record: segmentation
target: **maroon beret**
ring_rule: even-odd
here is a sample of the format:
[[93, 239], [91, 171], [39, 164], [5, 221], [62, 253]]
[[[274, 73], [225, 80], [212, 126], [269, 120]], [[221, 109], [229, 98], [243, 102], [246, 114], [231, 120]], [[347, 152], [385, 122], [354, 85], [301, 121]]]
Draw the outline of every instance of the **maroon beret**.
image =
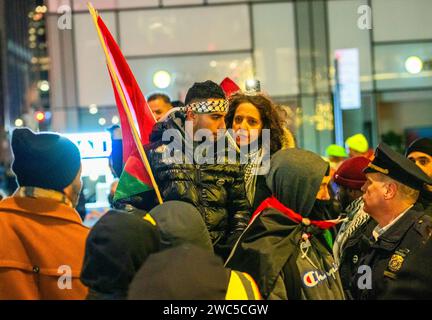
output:
[[334, 175], [334, 181], [339, 185], [352, 189], [359, 190], [363, 185], [366, 181], [366, 176], [363, 170], [367, 167], [370, 162], [368, 158], [360, 156], [358, 157], [354, 157], [346, 160], [341, 164], [337, 170]]

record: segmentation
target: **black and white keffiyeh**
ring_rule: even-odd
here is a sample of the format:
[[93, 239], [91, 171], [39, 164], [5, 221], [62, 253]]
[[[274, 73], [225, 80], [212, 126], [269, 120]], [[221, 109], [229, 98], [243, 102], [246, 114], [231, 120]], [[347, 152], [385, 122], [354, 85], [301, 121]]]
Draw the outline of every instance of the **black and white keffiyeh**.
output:
[[229, 105], [227, 100], [225, 99], [219, 99], [215, 100], [207, 100], [196, 102], [191, 103], [185, 106], [184, 109], [185, 111], [189, 109], [191, 109], [194, 113], [198, 113], [203, 114], [203, 113], [222, 112], [226, 112], [228, 111], [228, 107]]

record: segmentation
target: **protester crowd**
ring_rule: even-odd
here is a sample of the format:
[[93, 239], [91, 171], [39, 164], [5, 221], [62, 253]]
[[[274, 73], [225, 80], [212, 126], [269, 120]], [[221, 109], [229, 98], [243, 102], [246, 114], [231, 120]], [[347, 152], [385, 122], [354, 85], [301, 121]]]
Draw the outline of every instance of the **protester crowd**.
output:
[[[330, 145], [325, 158], [296, 146], [294, 136], [284, 124], [277, 106], [264, 92], [242, 91], [227, 80], [220, 85], [210, 81], [193, 84], [187, 92], [184, 103], [172, 103], [165, 94], [155, 94], [146, 99], [157, 120], [144, 150], [164, 203], [158, 203], [155, 189], [137, 193], [116, 202], [114, 185], [110, 199], [113, 207], [90, 229], [84, 226], [76, 208], [82, 186], [80, 153], [76, 146], [66, 138], [51, 132], [35, 133], [25, 128], [14, 130], [11, 143], [14, 159], [12, 169], [16, 176], [18, 188], [13, 195], [0, 200], [0, 299], [151, 299], [268, 300], [427, 299], [432, 299], [432, 139], [424, 138], [414, 141], [402, 156], [383, 143], [372, 149], [361, 133], [347, 139], [346, 146]], [[113, 169], [122, 180], [122, 152], [111, 157]], [[121, 152], [121, 138], [115, 133], [112, 150]]]

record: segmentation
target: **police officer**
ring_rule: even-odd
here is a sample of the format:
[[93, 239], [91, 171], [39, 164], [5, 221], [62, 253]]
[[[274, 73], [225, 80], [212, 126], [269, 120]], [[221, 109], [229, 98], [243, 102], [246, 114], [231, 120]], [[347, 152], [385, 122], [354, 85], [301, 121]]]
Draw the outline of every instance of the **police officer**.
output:
[[432, 218], [425, 214], [423, 206], [417, 202], [420, 190], [427, 184], [431, 184], [432, 180], [412, 162], [400, 154], [392, 150], [386, 144], [380, 144], [376, 150], [374, 159], [365, 170], [367, 181], [362, 188], [364, 205], [364, 209], [372, 219], [354, 235], [347, 244], [341, 267], [342, 279], [350, 297], [354, 299], [382, 299], [387, 290], [398, 281], [398, 275], [406, 266], [405, 260], [409, 257], [415, 255], [417, 250], [429, 237], [429, 231], [432, 226]]

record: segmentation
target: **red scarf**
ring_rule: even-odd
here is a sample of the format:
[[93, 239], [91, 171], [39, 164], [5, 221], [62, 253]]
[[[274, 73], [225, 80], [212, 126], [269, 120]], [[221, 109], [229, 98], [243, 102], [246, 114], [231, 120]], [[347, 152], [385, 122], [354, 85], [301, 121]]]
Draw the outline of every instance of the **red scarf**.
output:
[[256, 210], [252, 216], [251, 220], [250, 220], [249, 224], [263, 211], [268, 208], [273, 208], [279, 211], [293, 221], [298, 224], [303, 223], [306, 225], [313, 225], [319, 228], [324, 230], [329, 229], [339, 223], [338, 221], [334, 220], [321, 220], [321, 221], [304, 218], [299, 214], [290, 209], [285, 206], [277, 199], [273, 195], [264, 200]]

